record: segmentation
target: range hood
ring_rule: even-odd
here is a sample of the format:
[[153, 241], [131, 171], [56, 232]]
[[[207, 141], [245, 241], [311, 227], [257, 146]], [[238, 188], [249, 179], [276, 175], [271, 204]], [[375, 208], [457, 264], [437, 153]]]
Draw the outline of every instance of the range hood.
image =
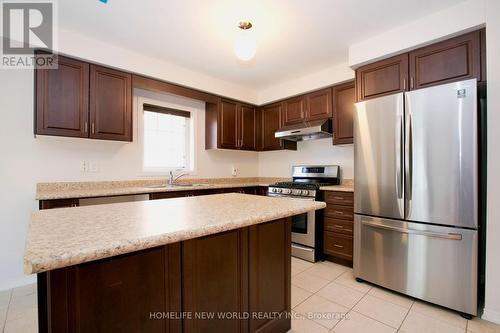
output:
[[292, 141], [302, 141], [318, 139], [332, 137], [333, 133], [332, 128], [332, 119], [325, 119], [323, 120], [317, 120], [290, 125], [282, 127], [275, 132], [275, 137], [281, 139]]

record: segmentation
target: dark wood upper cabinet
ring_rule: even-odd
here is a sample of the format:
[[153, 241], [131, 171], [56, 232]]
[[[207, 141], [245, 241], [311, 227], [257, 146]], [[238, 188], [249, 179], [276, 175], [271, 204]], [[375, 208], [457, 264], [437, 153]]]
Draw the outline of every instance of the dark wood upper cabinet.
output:
[[100, 66], [90, 65], [90, 106], [91, 138], [102, 139], [126, 141], [132, 141], [132, 99], [131, 76], [130, 74]]
[[36, 81], [36, 110], [35, 115], [36, 119], [35, 134], [48, 135], [78, 137], [88, 137], [88, 105], [89, 83], [89, 64], [80, 61], [60, 56], [58, 56], [58, 69], [35, 69]]
[[480, 31], [475, 31], [470, 33], [453, 38], [425, 47], [416, 50], [409, 53], [410, 75], [410, 89], [417, 89], [450, 82], [475, 78], [481, 81], [481, 40]]
[[61, 56], [58, 56], [58, 69], [35, 69], [36, 81], [36, 110], [35, 115], [36, 121], [35, 134], [64, 136], [127, 141], [132, 141], [132, 97], [131, 74]]
[[220, 143], [219, 148], [236, 149], [238, 146], [237, 132], [238, 115], [237, 115], [239, 106], [234, 102], [222, 100], [220, 103], [219, 122], [220, 125], [219, 138]]
[[404, 91], [408, 89], [408, 55], [407, 53], [360, 67], [356, 71], [357, 100], [360, 101]]
[[260, 111], [260, 140], [261, 144], [259, 148], [263, 151], [287, 149], [293, 150], [297, 150], [297, 143], [292, 141], [282, 140], [275, 138], [275, 133], [283, 124], [283, 103], [276, 103], [262, 107]]
[[262, 112], [261, 120], [262, 136], [262, 150], [277, 150], [281, 149], [282, 145], [281, 140], [275, 138], [274, 133], [281, 127], [282, 121], [282, 103], [277, 103], [263, 107]]
[[288, 125], [289, 124], [297, 123], [306, 120], [306, 97], [302, 96], [292, 98], [288, 99], [283, 102], [284, 116], [284, 124]]
[[334, 123], [333, 140], [333, 145], [342, 144], [346, 144], [353, 143], [353, 114], [354, 116], [356, 97], [354, 81], [334, 87], [332, 88], [333, 106], [333, 119]]
[[418, 89], [441, 84], [475, 78], [479, 81], [485, 81], [485, 43], [484, 39], [485, 29], [476, 31], [452, 38], [393, 57], [360, 67], [356, 71], [356, 94], [357, 102], [403, 91]]
[[332, 117], [332, 92], [330, 88], [320, 90], [307, 95], [307, 115], [306, 119], [309, 120], [324, 119]]
[[239, 116], [239, 124], [238, 128], [240, 129], [239, 138], [239, 148], [246, 150], [256, 150], [256, 111], [254, 107], [245, 105], [241, 105]]
[[238, 102], [220, 99], [217, 104], [209, 103], [206, 104], [205, 121], [205, 149], [233, 149], [256, 150], [257, 144], [256, 136], [257, 134], [257, 114], [256, 109], [252, 106], [242, 104]]

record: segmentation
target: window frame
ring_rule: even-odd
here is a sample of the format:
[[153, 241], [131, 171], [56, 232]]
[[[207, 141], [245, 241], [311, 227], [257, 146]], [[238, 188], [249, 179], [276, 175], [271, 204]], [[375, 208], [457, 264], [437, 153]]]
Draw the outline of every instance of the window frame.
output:
[[[139, 173], [143, 176], [167, 176], [171, 172], [179, 173], [180, 172], [192, 175], [196, 174], [197, 170], [196, 169], [196, 147], [197, 135], [196, 131], [197, 119], [197, 114], [196, 110], [178, 105], [159, 100], [142, 97], [138, 97], [137, 101], [138, 141], [140, 153], [140, 168]], [[186, 134], [189, 138], [189, 149], [188, 166], [185, 168], [172, 168], [168, 167], [162, 168], [145, 168], [144, 163], [144, 155], [145, 151], [144, 146], [145, 142], [144, 131], [144, 104], [152, 104], [157, 106], [185, 111], [190, 113], [189, 122], [189, 130]]]

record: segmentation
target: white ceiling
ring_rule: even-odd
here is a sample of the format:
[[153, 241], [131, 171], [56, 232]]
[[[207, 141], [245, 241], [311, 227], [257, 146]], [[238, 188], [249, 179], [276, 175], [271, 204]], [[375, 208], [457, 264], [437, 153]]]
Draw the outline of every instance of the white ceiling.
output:
[[[260, 89], [347, 61], [349, 45], [444, 8], [457, 4], [459, 0], [240, 0], [108, 0], [108, 5], [95, 0], [58, 1], [60, 28], [77, 31], [83, 34], [200, 72], [254, 89]], [[254, 25], [252, 31], [257, 41], [257, 55], [253, 60], [245, 63], [237, 60], [231, 48], [238, 32], [237, 24], [242, 19], [250, 20]]]

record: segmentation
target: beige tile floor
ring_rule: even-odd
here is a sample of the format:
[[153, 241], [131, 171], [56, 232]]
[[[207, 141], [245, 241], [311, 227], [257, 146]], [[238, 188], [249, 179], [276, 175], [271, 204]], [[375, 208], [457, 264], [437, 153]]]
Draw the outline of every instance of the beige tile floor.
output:
[[[289, 333], [349, 333], [364, 332], [444, 333], [452, 332], [471, 333], [500, 333], [500, 326], [478, 319], [467, 321], [454, 312], [400, 295], [368, 284], [356, 282], [349, 268], [328, 262], [322, 262], [313, 264], [292, 257], [292, 310], [295, 316], [292, 320], [292, 328]], [[0, 292], [0, 333], [29, 333], [37, 331], [36, 285], [35, 284], [11, 290]]]
[[321, 262], [313, 264], [296, 258], [292, 258], [292, 310], [295, 315], [292, 320], [292, 328], [288, 333], [352, 333], [379, 332], [430, 333], [487, 333], [500, 332], [500, 326], [477, 318], [469, 321], [461, 317], [458, 313], [404, 296], [366, 283], [359, 283], [354, 280], [352, 269], [329, 262]]

